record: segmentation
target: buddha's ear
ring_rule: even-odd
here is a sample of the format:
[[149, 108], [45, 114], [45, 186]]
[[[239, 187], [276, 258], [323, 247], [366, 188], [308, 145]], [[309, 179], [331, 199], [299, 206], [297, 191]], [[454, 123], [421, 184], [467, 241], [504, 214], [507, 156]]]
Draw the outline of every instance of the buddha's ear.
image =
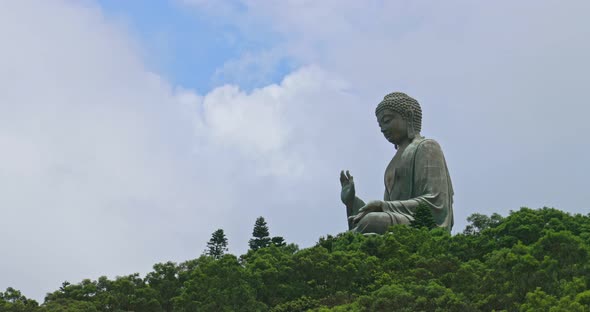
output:
[[414, 116], [413, 111], [409, 110], [408, 114], [407, 127], [407, 134], [410, 141], [414, 139], [416, 135], [414, 125]]

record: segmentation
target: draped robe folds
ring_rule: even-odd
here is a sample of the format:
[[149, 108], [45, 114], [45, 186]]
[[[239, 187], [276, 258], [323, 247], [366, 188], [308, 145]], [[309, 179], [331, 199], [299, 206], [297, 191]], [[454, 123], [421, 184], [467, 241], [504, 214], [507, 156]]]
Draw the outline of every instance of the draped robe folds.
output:
[[450, 231], [453, 225], [453, 190], [445, 159], [440, 146], [435, 140], [417, 137], [404, 149], [398, 151], [388, 166], [385, 173], [385, 188], [383, 212], [371, 212], [361, 219], [353, 230], [365, 233], [384, 233], [389, 226], [396, 224], [409, 224], [413, 219], [416, 208], [420, 205], [424, 205], [430, 209], [437, 225]]

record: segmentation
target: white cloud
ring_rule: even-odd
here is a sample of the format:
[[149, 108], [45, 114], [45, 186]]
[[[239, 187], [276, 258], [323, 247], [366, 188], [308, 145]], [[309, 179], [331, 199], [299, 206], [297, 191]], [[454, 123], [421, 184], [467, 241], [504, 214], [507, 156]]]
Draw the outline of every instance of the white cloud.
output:
[[[234, 85], [227, 85], [214, 89], [203, 98], [203, 127], [200, 134], [202, 138], [212, 144], [237, 149], [246, 157], [257, 160], [262, 173], [284, 176], [296, 176], [302, 173], [303, 167], [302, 159], [294, 153], [298, 150], [288, 146], [294, 139], [302, 138], [302, 127], [309, 127], [314, 125], [304, 124], [297, 124], [305, 121], [295, 118], [294, 114], [313, 114], [317, 108], [310, 104], [315, 102], [326, 94], [337, 94], [341, 96], [346, 93], [346, 84], [342, 81], [331, 78], [319, 68], [309, 67], [299, 70], [287, 76], [279, 85], [274, 84], [247, 92]], [[323, 103], [324, 107], [331, 103]], [[299, 118], [306, 118], [300, 115]]]
[[216, 89], [207, 95], [204, 101], [206, 119], [214, 141], [227, 144], [231, 146], [237, 145], [246, 151], [252, 153], [260, 152], [262, 154], [280, 150], [286, 134], [281, 121], [280, 87], [272, 85], [248, 95], [240, 91], [239, 87], [227, 85]]
[[253, 86], [267, 85], [272, 82], [271, 77], [276, 74], [278, 65], [280, 64], [283, 53], [275, 50], [263, 50], [259, 52], [246, 52], [238, 58], [227, 60], [221, 67], [217, 69], [214, 75], [214, 81], [224, 81], [246, 87]]

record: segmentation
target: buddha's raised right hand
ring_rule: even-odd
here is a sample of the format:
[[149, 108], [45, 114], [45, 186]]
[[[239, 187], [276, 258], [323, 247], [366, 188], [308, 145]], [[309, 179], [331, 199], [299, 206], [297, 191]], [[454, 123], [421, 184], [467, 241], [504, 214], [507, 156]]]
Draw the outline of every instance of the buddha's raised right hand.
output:
[[353, 177], [348, 170], [346, 172], [342, 171], [340, 175], [340, 180], [342, 188], [341, 193], [341, 200], [347, 207], [351, 207], [354, 203], [356, 194]]

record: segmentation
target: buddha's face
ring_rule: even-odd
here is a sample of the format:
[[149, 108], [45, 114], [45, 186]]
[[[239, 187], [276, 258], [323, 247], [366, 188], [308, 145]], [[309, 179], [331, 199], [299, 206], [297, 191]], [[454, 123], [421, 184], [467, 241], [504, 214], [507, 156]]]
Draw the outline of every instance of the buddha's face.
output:
[[408, 132], [407, 130], [408, 124], [399, 113], [387, 108], [382, 110], [377, 114], [377, 118], [381, 131], [385, 137], [388, 141], [394, 144], [399, 145], [403, 142], [408, 139]]

